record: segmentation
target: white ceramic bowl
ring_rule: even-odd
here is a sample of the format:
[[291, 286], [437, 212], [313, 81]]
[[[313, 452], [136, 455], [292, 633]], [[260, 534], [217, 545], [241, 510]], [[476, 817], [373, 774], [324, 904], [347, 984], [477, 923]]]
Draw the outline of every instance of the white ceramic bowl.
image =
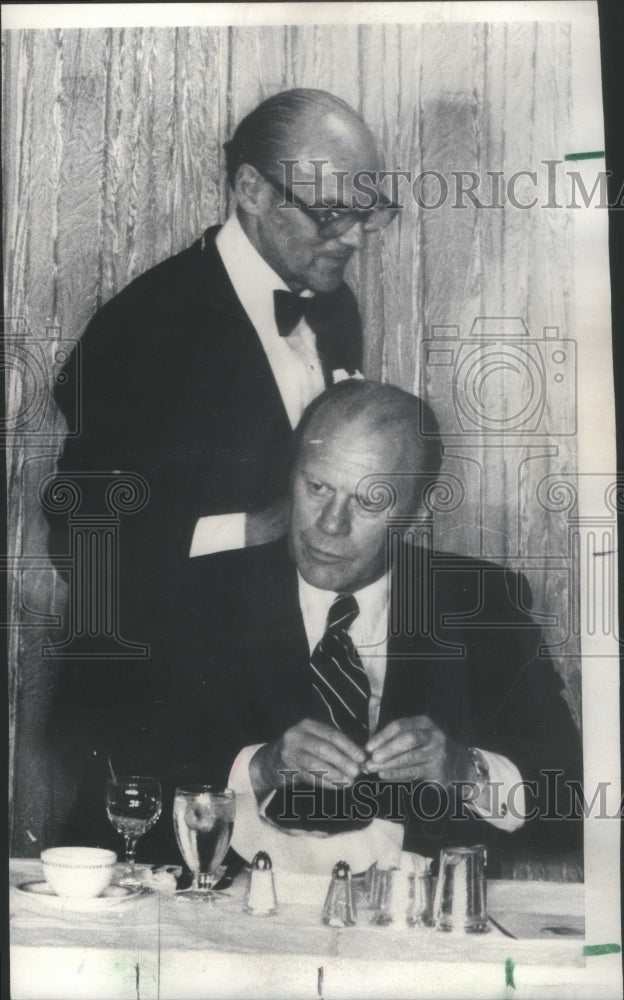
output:
[[47, 849], [40, 853], [46, 880], [57, 895], [68, 898], [85, 899], [98, 896], [107, 888], [113, 877], [117, 856], [115, 852], [98, 848], [80, 847], [58, 847]]

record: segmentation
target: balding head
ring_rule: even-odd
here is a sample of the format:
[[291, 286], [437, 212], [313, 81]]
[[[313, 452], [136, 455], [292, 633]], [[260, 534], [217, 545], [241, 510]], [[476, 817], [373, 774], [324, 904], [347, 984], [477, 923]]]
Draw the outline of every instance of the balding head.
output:
[[319, 441], [327, 432], [343, 434], [364, 440], [372, 435], [385, 440], [389, 448], [400, 441], [406, 448], [406, 464], [400, 472], [413, 475], [415, 480], [425, 473], [426, 481], [416, 497], [417, 506], [424, 487], [436, 478], [442, 462], [442, 442], [436, 417], [432, 409], [426, 401], [393, 385], [362, 379], [347, 379], [328, 389], [314, 400], [306, 409], [295, 432], [293, 457], [295, 465], [298, 453], [313, 441]]
[[343, 100], [323, 90], [299, 88], [276, 94], [263, 101], [242, 120], [231, 139], [224, 145], [229, 183], [234, 187], [239, 168], [244, 163], [252, 165], [264, 175], [282, 177], [280, 161], [285, 160], [307, 161], [311, 159], [323, 159], [335, 164], [337, 168], [353, 171], [365, 169], [373, 170], [378, 168], [378, 157], [374, 139], [364, 120]]
[[[321, 90], [297, 89], [271, 96], [243, 119], [229, 142], [225, 144], [228, 176], [236, 195], [237, 213], [243, 229], [260, 255], [293, 291], [331, 292], [339, 287], [350, 256], [364, 245], [365, 227], [374, 228], [369, 215], [365, 220], [361, 212], [347, 214], [332, 211], [343, 206], [361, 208], [371, 207], [356, 185], [362, 183], [362, 172], [367, 174], [366, 187], [381, 167], [374, 137], [363, 119], [344, 101]], [[328, 230], [324, 220], [327, 216], [327, 208], [332, 219]], [[380, 219], [383, 213], [376, 210], [375, 218]]]

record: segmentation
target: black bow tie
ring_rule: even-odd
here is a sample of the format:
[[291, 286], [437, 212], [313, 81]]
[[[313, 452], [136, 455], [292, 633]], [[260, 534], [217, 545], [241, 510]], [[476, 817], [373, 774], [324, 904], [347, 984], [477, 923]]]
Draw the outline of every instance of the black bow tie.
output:
[[335, 328], [341, 324], [340, 297], [334, 293], [322, 294], [304, 297], [285, 290], [274, 290], [274, 303], [276, 322], [280, 336], [285, 337], [290, 335], [303, 317], [312, 331], [317, 335], [327, 333], [329, 328]]
[[335, 369], [344, 369], [351, 374], [357, 369], [361, 340], [361, 322], [355, 301], [345, 285], [341, 285], [335, 291], [328, 293], [318, 293], [313, 296], [303, 297], [284, 290], [274, 290], [274, 303], [276, 323], [280, 336], [289, 336], [303, 317], [315, 335], [317, 352], [322, 366], [325, 382], [328, 387], [332, 381], [331, 372]]

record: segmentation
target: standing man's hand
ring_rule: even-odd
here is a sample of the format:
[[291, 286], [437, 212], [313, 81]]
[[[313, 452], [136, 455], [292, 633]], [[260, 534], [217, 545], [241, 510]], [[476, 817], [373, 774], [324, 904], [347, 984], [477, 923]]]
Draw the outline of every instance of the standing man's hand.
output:
[[427, 716], [416, 716], [394, 720], [369, 739], [365, 747], [368, 758], [362, 770], [368, 773], [377, 773], [382, 780], [397, 781], [419, 781], [436, 782], [446, 786], [452, 781], [476, 781], [478, 777], [474, 763], [467, 749], [453, 740]]
[[278, 739], [261, 747], [250, 761], [249, 772], [252, 785], [259, 801], [279, 786], [283, 780], [280, 770], [299, 771], [306, 780], [315, 778], [309, 771], [323, 771], [326, 782], [346, 782], [351, 785], [361, 772], [366, 755], [363, 750], [346, 737], [342, 732], [324, 723], [306, 718], [288, 730]]
[[267, 507], [257, 512], [246, 514], [245, 519], [245, 547], [265, 544], [277, 540], [287, 532], [289, 503], [287, 498], [283, 497]]

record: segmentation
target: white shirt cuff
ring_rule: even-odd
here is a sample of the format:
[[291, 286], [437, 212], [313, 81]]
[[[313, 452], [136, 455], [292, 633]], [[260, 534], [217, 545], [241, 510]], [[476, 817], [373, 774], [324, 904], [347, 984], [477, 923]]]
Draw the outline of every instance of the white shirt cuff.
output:
[[508, 832], [514, 832], [522, 827], [526, 813], [525, 791], [520, 773], [515, 765], [504, 756], [490, 751], [479, 750], [489, 774], [490, 797], [489, 809], [485, 809], [473, 802], [467, 803], [469, 807], [486, 821], [498, 829]]
[[[393, 859], [392, 864], [398, 865], [404, 834], [402, 825], [377, 818], [365, 829], [330, 836], [318, 831], [284, 830], [265, 817], [265, 810], [274, 792], [258, 803], [249, 774], [249, 765], [255, 753], [263, 744], [255, 744], [241, 749], [229, 774], [228, 784], [236, 793], [236, 817], [231, 845], [247, 862], [251, 862], [257, 850], [265, 850], [271, 857], [274, 867], [303, 873], [326, 874], [332, 867], [338, 857], [347, 860], [354, 872], [365, 871], [374, 861]], [[522, 827], [526, 813], [525, 794], [521, 776], [516, 766], [503, 756], [489, 751], [480, 751], [488, 771], [492, 795], [489, 811], [470, 802], [467, 806], [496, 828], [509, 833]]]
[[331, 835], [318, 831], [284, 830], [263, 815], [272, 793], [259, 804], [249, 777], [249, 765], [253, 756], [263, 743], [242, 748], [234, 762], [227, 783], [236, 793], [236, 815], [231, 845], [237, 853], [250, 863], [257, 851], [263, 850], [269, 853], [275, 870], [329, 876], [334, 864], [341, 859], [347, 861], [354, 873], [365, 871], [374, 862], [383, 859], [386, 866], [399, 866], [404, 835], [403, 825], [385, 820], [375, 819], [363, 829]]
[[189, 557], [202, 556], [245, 547], [245, 513], [240, 513], [209, 516], [198, 519], [194, 531], [189, 553]]

